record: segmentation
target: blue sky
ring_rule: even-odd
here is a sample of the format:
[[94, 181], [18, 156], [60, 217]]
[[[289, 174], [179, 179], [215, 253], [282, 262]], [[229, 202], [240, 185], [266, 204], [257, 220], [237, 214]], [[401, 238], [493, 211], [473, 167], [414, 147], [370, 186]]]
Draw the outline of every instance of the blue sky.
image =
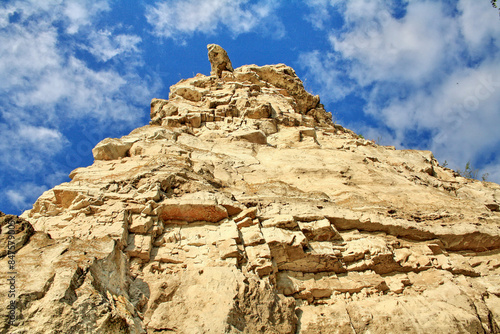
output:
[[149, 103], [152, 98], [167, 98], [170, 85], [200, 73], [210, 75], [206, 44], [217, 43], [227, 50], [234, 67], [249, 64], [261, 65], [283, 63], [293, 67], [309, 91], [320, 96], [327, 110], [333, 113], [335, 121], [370, 139], [402, 149], [431, 149], [442, 164], [446, 159], [449, 167], [463, 169], [468, 161], [491, 181], [500, 182], [500, 21], [498, 11], [490, 6], [490, 0], [427, 1], [355, 0], [351, 1], [323, 0], [300, 1], [296, 0], [169, 0], [147, 1], [77, 0], [15, 0], [0, 2], [0, 15], [0, 211], [18, 214], [30, 207], [42, 192], [66, 180], [72, 169], [93, 164], [91, 148], [105, 137], [119, 137], [149, 122]]

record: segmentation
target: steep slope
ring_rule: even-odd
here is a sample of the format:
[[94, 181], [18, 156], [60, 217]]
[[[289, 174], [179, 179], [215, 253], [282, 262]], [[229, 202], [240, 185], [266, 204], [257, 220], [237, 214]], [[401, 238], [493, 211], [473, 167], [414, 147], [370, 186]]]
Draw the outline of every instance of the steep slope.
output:
[[[16, 253], [17, 320], [10, 326], [8, 309], [1, 309], [2, 333], [367, 333], [498, 333], [500, 321], [500, 185], [467, 179], [440, 165], [429, 151], [396, 150], [375, 144], [332, 122], [317, 96], [307, 93], [293, 69], [283, 64], [265, 66], [247, 65], [233, 70], [226, 54], [211, 56], [213, 76], [199, 75], [171, 86], [169, 100], [155, 99], [151, 102], [151, 123], [121, 138], [104, 140], [93, 149], [94, 165], [71, 172], [71, 180], [44, 193], [23, 217], [37, 232]], [[0, 295], [8, 302], [7, 273], [1, 273]], [[3, 256], [1, 266], [7, 269], [9, 257]]]

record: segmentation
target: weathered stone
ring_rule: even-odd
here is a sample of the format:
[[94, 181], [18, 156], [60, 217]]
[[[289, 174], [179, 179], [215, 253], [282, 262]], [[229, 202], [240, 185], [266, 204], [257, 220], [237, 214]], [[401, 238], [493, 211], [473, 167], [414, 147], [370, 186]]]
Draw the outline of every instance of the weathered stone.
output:
[[197, 102], [201, 101], [203, 94], [198, 90], [189, 86], [184, 87], [182, 86], [178, 86], [180, 87], [175, 87], [175, 89], [171, 90], [169, 97], [171, 99], [177, 97], [175, 96], [179, 96], [185, 99], [190, 101]]
[[178, 200], [170, 199], [161, 202], [155, 210], [156, 215], [163, 221], [172, 220], [177, 220], [190, 222], [197, 221], [217, 222], [229, 216], [228, 215], [227, 210], [222, 206], [218, 204], [214, 196], [208, 193], [200, 192], [182, 198]]
[[247, 218], [251, 219], [251, 220], [255, 219], [258, 211], [257, 207], [251, 207], [240, 212], [237, 217], [234, 218], [234, 221], [237, 223]]
[[201, 125], [202, 120], [201, 113], [188, 113], [187, 116], [187, 122], [194, 128], [199, 128]]
[[272, 115], [272, 107], [270, 103], [266, 103], [254, 108], [248, 108], [246, 111], [243, 115], [251, 119], [255, 119], [268, 118]]
[[246, 247], [250, 246], [254, 246], [258, 244], [261, 244], [265, 242], [264, 238], [258, 225], [253, 225], [248, 227], [243, 227], [240, 229], [241, 235], [242, 233], [243, 242]]
[[182, 263], [186, 260], [183, 256], [179, 255], [178, 249], [176, 244], [169, 243], [162, 245], [157, 249], [154, 249], [151, 253], [152, 258], [156, 261], [163, 263], [167, 263], [176, 264]]
[[267, 144], [267, 138], [265, 134], [265, 133], [260, 130], [254, 130], [252, 131], [238, 131], [232, 134], [235, 138], [242, 139], [249, 142], [264, 145], [262, 144]]
[[236, 223], [239, 230], [240, 229], [244, 227], [249, 227], [253, 225], [257, 225], [253, 222], [255, 221], [249, 217], [247, 217], [241, 220]]
[[168, 100], [160, 99], [153, 98], [150, 105], [151, 105], [150, 116], [151, 120], [155, 119], [160, 112], [164, 106], [168, 104]]
[[226, 209], [229, 216], [233, 216], [239, 214], [244, 210], [246, 209], [246, 207], [240, 203], [229, 198], [229, 197], [222, 193], [215, 193], [215, 198], [218, 204], [222, 206]]
[[131, 223], [129, 227], [129, 232], [133, 233], [144, 234], [148, 232], [152, 227], [154, 223], [154, 220], [152, 216], [132, 215], [131, 219]]
[[147, 262], [150, 258], [150, 254], [152, 246], [152, 237], [149, 235], [130, 234], [128, 237], [128, 245], [125, 251], [130, 257], [136, 257], [141, 259]]
[[336, 229], [333, 227], [328, 219], [321, 219], [323, 220], [308, 222], [297, 222], [300, 228], [309, 241], [323, 241], [338, 240], [342, 240], [342, 238]]
[[236, 258], [240, 256], [240, 254], [239, 250], [237, 246], [236, 240], [232, 239], [228, 239], [217, 243], [217, 247], [220, 253], [220, 255], [221, 259], [234, 258]]
[[269, 219], [267, 219], [262, 222], [262, 226], [265, 227], [275, 227], [292, 230], [297, 229], [298, 225], [293, 216], [289, 215], [277, 215]]
[[[13, 255], [28, 242], [30, 238], [35, 232], [32, 226], [28, 221], [13, 215], [6, 215], [2, 212], [0, 212], [0, 258], [9, 254]], [[8, 271], [15, 271], [12, 269]]]
[[223, 48], [218, 45], [214, 44], [207, 45], [208, 52], [208, 56], [211, 66], [211, 75], [215, 75], [220, 78], [222, 74], [222, 71], [228, 71], [233, 72], [232, 64], [226, 52]]
[[128, 151], [132, 146], [132, 144], [137, 140], [124, 141], [117, 139], [111, 138], [107, 138], [102, 141], [96, 145], [96, 147], [92, 151], [95, 160], [114, 160], [120, 158], [125, 157]]
[[169, 127], [179, 127], [186, 122], [186, 116], [182, 115], [178, 116], [168, 116], [163, 118], [161, 124], [162, 126]]

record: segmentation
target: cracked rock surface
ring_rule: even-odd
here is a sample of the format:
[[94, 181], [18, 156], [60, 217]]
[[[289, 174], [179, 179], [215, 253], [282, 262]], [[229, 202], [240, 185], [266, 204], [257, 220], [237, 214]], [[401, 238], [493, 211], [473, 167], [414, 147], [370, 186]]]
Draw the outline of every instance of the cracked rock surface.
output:
[[[152, 99], [150, 123], [121, 138], [103, 140], [93, 150], [95, 161], [91, 166], [72, 171], [70, 181], [45, 192], [17, 223], [17, 321], [10, 326], [6, 308], [0, 309], [0, 333], [403, 333], [500, 333], [500, 185], [468, 179], [440, 166], [430, 151], [396, 150], [360, 138], [353, 132], [333, 122], [318, 98], [308, 93], [291, 67], [280, 64], [263, 66], [247, 65], [212, 76], [199, 75], [172, 85], [168, 99]], [[1, 271], [0, 294], [7, 301], [7, 274]], [[6, 269], [8, 259], [4, 251], [0, 266]], [[2, 244], [7, 230], [2, 222]]]

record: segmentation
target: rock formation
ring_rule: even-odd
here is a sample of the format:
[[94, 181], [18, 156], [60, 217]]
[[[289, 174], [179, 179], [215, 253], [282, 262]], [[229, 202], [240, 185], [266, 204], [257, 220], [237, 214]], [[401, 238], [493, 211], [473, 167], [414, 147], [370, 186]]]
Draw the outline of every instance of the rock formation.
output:
[[[500, 333], [500, 185], [463, 178], [450, 169], [441, 167], [429, 151], [397, 150], [368, 141], [332, 121], [318, 97], [307, 93], [293, 69], [283, 64], [265, 66], [247, 65], [228, 72], [212, 61], [212, 76], [199, 75], [172, 85], [168, 99], [152, 99], [150, 123], [121, 138], [103, 140], [93, 150], [94, 164], [71, 172], [71, 180], [46, 191], [22, 217], [23, 228], [17, 229], [19, 245], [16, 255], [16, 321], [10, 325], [8, 309], [2, 307], [0, 333], [414, 333]], [[1, 269], [0, 293], [3, 301], [8, 302], [7, 272]], [[7, 268], [8, 258], [4, 255], [0, 260], [2, 268]], [[227, 59], [225, 69], [233, 69]], [[28, 221], [36, 231], [29, 232]]]
[[214, 44], [207, 45], [208, 52], [208, 56], [211, 66], [211, 75], [214, 75], [220, 78], [222, 74], [222, 71], [227, 71], [232, 72], [234, 71], [230, 60], [226, 52], [223, 48], [218, 45]]

